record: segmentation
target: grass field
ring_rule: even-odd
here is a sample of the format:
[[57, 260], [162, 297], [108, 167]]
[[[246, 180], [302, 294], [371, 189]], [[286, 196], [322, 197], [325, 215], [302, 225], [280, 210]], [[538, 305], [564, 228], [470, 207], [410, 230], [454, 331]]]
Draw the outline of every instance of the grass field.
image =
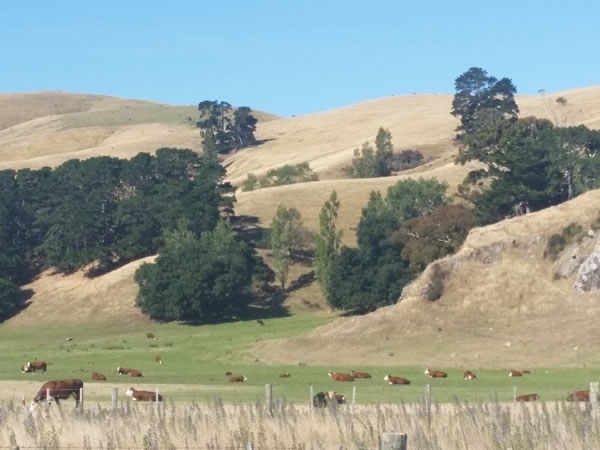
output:
[[[266, 320], [266, 326], [258, 326], [254, 320], [215, 325], [191, 326], [169, 324], [126, 329], [100, 323], [89, 323], [85, 327], [67, 326], [39, 327], [34, 334], [30, 329], [12, 330], [0, 329], [0, 349], [3, 355], [0, 377], [4, 386], [2, 400], [33, 396], [43, 381], [51, 379], [80, 378], [87, 382], [86, 395], [88, 401], [108, 402], [114, 386], [122, 393], [130, 386], [161, 390], [167, 400], [206, 402], [218, 397], [225, 401], [252, 402], [265, 397], [265, 384], [272, 384], [274, 397], [288, 402], [307, 403], [311, 384], [314, 391], [336, 391], [344, 394], [350, 403], [354, 395], [357, 404], [385, 402], [412, 402], [422, 399], [427, 385], [431, 385], [433, 399], [438, 402], [465, 401], [512, 400], [514, 386], [518, 394], [537, 392], [544, 400], [564, 400], [570, 391], [588, 388], [591, 381], [600, 380], [600, 371], [593, 369], [537, 369], [521, 378], [508, 378], [508, 368], [480, 370], [472, 366], [479, 378], [470, 382], [462, 379], [463, 367], [441, 368], [449, 373], [448, 379], [430, 379], [423, 374], [424, 367], [406, 367], [399, 357], [398, 364], [359, 367], [310, 365], [301, 360], [285, 365], [269, 364], [256, 358], [251, 349], [259, 341], [286, 340], [329, 322], [333, 318], [311, 314], [297, 314], [290, 317]], [[344, 383], [331, 381], [327, 375], [328, 371], [348, 372], [353, 369], [369, 372], [373, 378]], [[48, 362], [48, 373], [22, 373], [18, 370], [26, 361], [43, 360]], [[390, 386], [383, 379], [386, 374], [404, 376], [412, 381], [409, 386]], [[115, 374], [118, 366], [139, 369], [144, 374], [144, 378], [130, 378]], [[231, 384], [225, 375], [226, 371], [249, 378], [245, 384]], [[107, 383], [90, 381], [92, 371], [107, 375]], [[160, 365], [155, 362], [155, 354], [160, 354], [164, 363]], [[156, 340], [146, 338], [147, 330], [156, 334]], [[290, 372], [291, 378], [279, 378], [282, 372]]]

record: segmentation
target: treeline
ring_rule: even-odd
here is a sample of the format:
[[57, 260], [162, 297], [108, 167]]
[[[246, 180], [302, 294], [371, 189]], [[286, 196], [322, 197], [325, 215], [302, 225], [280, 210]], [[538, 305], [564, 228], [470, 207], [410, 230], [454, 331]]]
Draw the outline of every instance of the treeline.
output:
[[[167, 245], [174, 232], [187, 233], [188, 239], [206, 239], [205, 234], [214, 231], [222, 215], [233, 213], [234, 196], [226, 195], [232, 187], [222, 182], [225, 170], [213, 155], [201, 156], [191, 150], [162, 148], [153, 155], [141, 153], [129, 160], [107, 157], [96, 157], [84, 161], [70, 160], [54, 169], [0, 171], [0, 293], [0, 321], [14, 314], [22, 304], [18, 286], [26, 283], [46, 268], [53, 267], [58, 271], [68, 273], [94, 263], [91, 275], [113, 268], [126, 262], [159, 252], [168, 247], [171, 255], [176, 253], [177, 245]], [[248, 248], [244, 256], [252, 263], [247, 276], [251, 278], [253, 267], [259, 267], [270, 276]], [[181, 307], [182, 313], [178, 315], [171, 314], [165, 317], [185, 319], [188, 311]], [[145, 311], [155, 318], [162, 318], [146, 306]], [[199, 317], [192, 314], [189, 318], [195, 320]]]

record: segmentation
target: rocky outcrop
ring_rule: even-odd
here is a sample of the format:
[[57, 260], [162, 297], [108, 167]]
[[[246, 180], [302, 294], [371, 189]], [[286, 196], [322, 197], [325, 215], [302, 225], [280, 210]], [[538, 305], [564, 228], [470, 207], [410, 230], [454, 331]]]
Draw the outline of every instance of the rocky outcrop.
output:
[[588, 292], [600, 289], [600, 243], [597, 243], [592, 252], [582, 262], [578, 269], [573, 287], [580, 292]]

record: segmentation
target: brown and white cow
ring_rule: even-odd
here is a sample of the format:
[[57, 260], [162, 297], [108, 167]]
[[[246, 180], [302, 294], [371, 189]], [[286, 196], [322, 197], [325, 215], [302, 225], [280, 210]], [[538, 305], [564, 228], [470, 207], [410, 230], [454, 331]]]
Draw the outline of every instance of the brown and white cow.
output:
[[117, 373], [120, 375], [126, 375], [134, 377], [143, 377], [142, 373], [139, 370], [135, 369], [121, 367], [117, 367]]
[[409, 380], [403, 377], [388, 375], [387, 374], [384, 378], [385, 381], [392, 385], [404, 385], [411, 384]]
[[570, 393], [567, 397], [567, 401], [572, 402], [589, 402], [590, 400], [590, 391], [588, 390], [581, 390]]
[[126, 375], [133, 369], [122, 367], [117, 367], [117, 369], [116, 370], [119, 375]]
[[531, 394], [526, 394], [520, 395], [515, 398], [515, 401], [525, 402], [534, 401], [538, 400], [540, 398], [538, 394], [537, 393], [533, 393]]
[[[130, 396], [135, 401], [146, 401], [157, 402], [157, 393], [152, 391], [141, 390], [137, 390], [131, 386], [126, 392], [126, 395]], [[163, 401], [163, 397], [159, 392], [158, 397], [158, 402]]]
[[33, 411], [38, 403], [42, 401], [46, 401], [47, 399], [54, 400], [58, 406], [60, 404], [60, 400], [68, 398], [72, 396], [75, 398], [76, 404], [76, 408], [79, 404], [80, 400], [80, 390], [83, 389], [84, 384], [81, 379], [68, 379], [64, 380], [59, 380], [49, 381], [43, 384], [36, 396], [34, 397], [30, 406], [30, 411]]
[[232, 383], [243, 383], [248, 380], [246, 379], [248, 378], [243, 375], [239, 376], [232, 376], [229, 378], [229, 382]]
[[33, 361], [31, 362], [27, 362], [22, 368], [22, 372], [27, 373], [27, 372], [31, 373], [35, 373], [37, 371], [42, 371], [42, 373], [46, 373], [47, 369], [47, 363], [44, 361]]
[[353, 376], [356, 380], [356, 378], [367, 379], [372, 378], [370, 374], [366, 372], [362, 372], [353, 370], [351, 370], [351, 376]]
[[99, 381], [105, 381], [107, 380], [105, 375], [101, 374], [102, 373], [93, 372], [91, 378], [92, 380]]
[[428, 368], [427, 367], [424, 373], [425, 374], [431, 378], [445, 378], [447, 377], [447, 373], [439, 370], [431, 370]]
[[463, 379], [466, 380], [473, 380], [477, 379], [477, 377], [474, 372], [470, 370], [466, 370], [463, 374]]
[[521, 377], [523, 374], [523, 372], [518, 370], [510, 369], [508, 375], [510, 377]]
[[150, 332], [146, 333], [147, 340], [148, 339], [156, 340], [156, 338], [154, 334]]
[[286, 373], [282, 373], [278, 376], [281, 378], [287, 378], [291, 377], [291, 374], [288, 372], [284, 372]]
[[354, 381], [354, 377], [350, 374], [331, 371], [327, 373], [329, 374], [328, 375], [332, 380], [342, 382], [349, 382]]
[[339, 404], [346, 404], [346, 401], [345, 396], [334, 391], [330, 391], [327, 393], [327, 397], [328, 401]]
[[155, 354], [155, 362], [159, 364], [162, 364], [162, 360], [161, 355], [157, 354], [156, 356]]

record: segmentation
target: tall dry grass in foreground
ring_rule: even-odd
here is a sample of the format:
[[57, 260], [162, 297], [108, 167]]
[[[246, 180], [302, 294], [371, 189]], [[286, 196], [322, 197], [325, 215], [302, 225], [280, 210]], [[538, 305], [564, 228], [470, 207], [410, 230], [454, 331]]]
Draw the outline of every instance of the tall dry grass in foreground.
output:
[[85, 411], [78, 411], [66, 404], [60, 409], [53, 405], [31, 414], [20, 405], [10, 403], [0, 407], [0, 447], [59, 449], [67, 448], [98, 449], [246, 449], [251, 442], [254, 449], [379, 449], [381, 434], [386, 431], [396, 431], [408, 433], [408, 449], [476, 449], [480, 450], [495, 449], [585, 449], [600, 448], [600, 427], [599, 412], [586, 405], [558, 403], [504, 404], [493, 402], [472, 404], [458, 403], [432, 406], [430, 416], [424, 404], [374, 405], [311, 410], [307, 407], [281, 403], [275, 407], [271, 416], [262, 404], [248, 405], [224, 405], [218, 401], [209, 405], [168, 403], [159, 407], [153, 404], [127, 404], [115, 411], [100, 405], [86, 405]]

